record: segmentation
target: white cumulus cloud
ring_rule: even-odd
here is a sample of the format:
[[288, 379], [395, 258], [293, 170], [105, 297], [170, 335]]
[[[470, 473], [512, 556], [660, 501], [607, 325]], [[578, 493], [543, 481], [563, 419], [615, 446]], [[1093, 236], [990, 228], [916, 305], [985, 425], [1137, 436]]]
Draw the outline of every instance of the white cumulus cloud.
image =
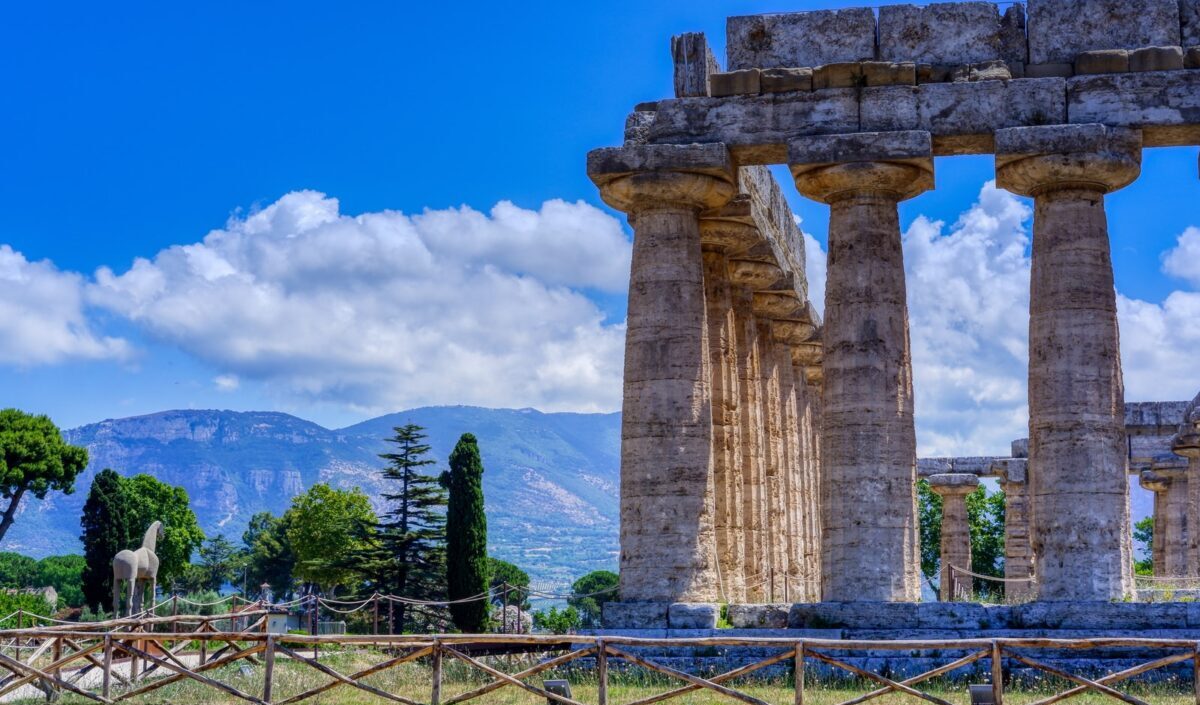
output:
[[1167, 274], [1184, 280], [1196, 287], [1200, 287], [1200, 228], [1192, 227], [1188, 228], [1177, 238], [1177, 245], [1163, 255], [1163, 271]]
[[103, 336], [94, 331], [87, 318], [83, 297], [83, 278], [76, 273], [62, 271], [49, 261], [30, 261], [7, 245], [0, 245], [0, 363], [21, 366], [53, 364], [75, 359], [124, 359], [130, 354], [130, 348], [127, 342], [119, 338]]
[[550, 201], [534, 212], [503, 202], [487, 214], [464, 208], [409, 215], [388, 211], [352, 216], [340, 214], [337, 200], [313, 191], [291, 192], [272, 204], [207, 235], [202, 242], [169, 248], [119, 274], [102, 267], [89, 290], [90, 300], [135, 322], [156, 338], [177, 346], [220, 370], [216, 385], [227, 389], [238, 380], [258, 380], [285, 394], [381, 411], [421, 404], [451, 403], [581, 410], [612, 410], [619, 406], [624, 326], [610, 323], [583, 290], [622, 291], [628, 276], [630, 245], [618, 222], [589, 204]]

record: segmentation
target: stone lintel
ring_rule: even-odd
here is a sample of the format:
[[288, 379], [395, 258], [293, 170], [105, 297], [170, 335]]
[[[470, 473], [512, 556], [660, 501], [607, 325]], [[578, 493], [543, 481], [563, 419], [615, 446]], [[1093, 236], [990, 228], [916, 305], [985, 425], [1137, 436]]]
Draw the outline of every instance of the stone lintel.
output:
[[1013, 458], [1023, 458], [1028, 459], [1029, 453], [1029, 439], [1027, 438], [1013, 440], [1010, 445], [1011, 450], [1010, 451]]
[[1185, 401], [1168, 401], [1166, 402], [1127, 402], [1124, 409], [1125, 425], [1128, 433], [1146, 427], [1153, 433], [1157, 433], [1162, 429], [1178, 427], [1183, 420], [1189, 403]]
[[976, 474], [966, 473], [938, 473], [927, 478], [932, 491], [942, 496], [968, 494], [976, 489], [979, 485], [979, 478]]
[[1048, 154], [1097, 154], [1116, 150], [1127, 151], [1140, 150], [1141, 144], [1140, 134], [1135, 130], [1111, 127], [1100, 123], [1085, 124], [1067, 124], [1006, 128], [995, 132], [995, 149], [997, 164], [1001, 166], [1023, 158]]
[[804, 238], [781, 187], [766, 166], [750, 166], [737, 169], [739, 191], [747, 195], [751, 205], [751, 215], [765, 243], [771, 252], [771, 258], [784, 272], [792, 277], [792, 290], [800, 302], [807, 302], [808, 294]]
[[885, 5], [879, 9], [878, 25], [879, 41], [879, 59], [883, 61], [908, 61], [933, 64], [956, 65], [979, 63], [1003, 58], [1001, 42], [1001, 16], [995, 3], [976, 2], [949, 2], [918, 6], [909, 4]]
[[602, 148], [589, 151], [587, 158], [587, 173], [594, 183], [601, 186], [628, 175], [647, 172], [680, 172], [701, 174], [732, 181], [734, 177], [734, 163], [728, 150], [723, 144], [666, 145], [655, 144]]
[[999, 459], [993, 463], [991, 470], [993, 474], [1000, 478], [1001, 482], [1009, 484], [1025, 484], [1028, 480], [1028, 458], [1007, 458], [1005, 459]]
[[1188, 469], [1188, 459], [1174, 454], [1160, 456], [1155, 458], [1151, 466], [1150, 472], [1169, 479], [1182, 478]]
[[1039, 0], [1029, 0], [1028, 41], [1030, 63], [1038, 64], [1072, 61], [1082, 51], [1105, 49], [1134, 49], [1142, 47], [1179, 45], [1181, 24], [1178, 0]]
[[788, 143], [788, 163], [794, 168], [800, 166], [818, 167], [833, 164], [860, 162], [886, 162], [907, 163], [932, 168], [932, 145], [930, 132], [910, 130], [891, 132], [868, 132], [819, 136], [800, 137]]
[[1145, 147], [1200, 145], [1200, 70], [1178, 70], [1084, 76], [1066, 80], [1069, 121], [1073, 123], [1098, 123], [1143, 129]]
[[917, 476], [927, 479], [937, 474], [967, 474], [980, 477], [997, 477], [1004, 478], [1006, 472], [1010, 482], [1024, 482], [1027, 459], [1018, 457], [982, 456], [978, 457], [958, 457], [920, 458], [917, 462]]
[[804, 12], [735, 16], [727, 18], [727, 64], [730, 71], [753, 68], [813, 67], [825, 64], [876, 59], [876, 24], [873, 9], [864, 7], [835, 10], [820, 10]]

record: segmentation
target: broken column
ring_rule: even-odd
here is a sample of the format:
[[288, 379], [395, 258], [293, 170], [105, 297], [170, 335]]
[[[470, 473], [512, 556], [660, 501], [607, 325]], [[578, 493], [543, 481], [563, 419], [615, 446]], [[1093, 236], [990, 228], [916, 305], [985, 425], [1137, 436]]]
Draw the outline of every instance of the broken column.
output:
[[1031, 284], [1029, 354], [1030, 471], [1038, 600], [1113, 600], [1133, 594], [1124, 426], [1124, 402], [1114, 284], [1103, 196], [1133, 182], [1140, 170], [1141, 132], [1095, 124], [1013, 128], [996, 131], [997, 186], [1035, 199]]
[[969, 571], [971, 566], [971, 550], [970, 531], [965, 498], [980, 485], [977, 475], [965, 473], [932, 474], [928, 479], [931, 490], [942, 498], [942, 513], [940, 555], [941, 566], [939, 600], [952, 601], [962, 594], [970, 595], [972, 578], [960, 571]]
[[897, 204], [933, 187], [930, 134], [925, 131], [824, 136], [798, 139], [789, 144], [789, 164], [799, 192], [831, 207], [825, 309], [822, 402], [822, 510], [823, 532], [822, 599], [828, 601], [916, 601], [920, 594], [915, 488], [915, 442], [910, 349], [904, 273]]
[[588, 156], [588, 172], [608, 204], [631, 215], [634, 237], [627, 320], [621, 461], [621, 527], [620, 588], [622, 600], [630, 602], [715, 602], [719, 597], [712, 484], [712, 416], [703, 265], [699, 224], [699, 212], [722, 205], [736, 193], [729, 154], [722, 144], [683, 147], [641, 146], [594, 150]]
[[1027, 463], [1025, 458], [1014, 458], [999, 463], [995, 468], [1000, 480], [1001, 488], [1005, 495], [1005, 600], [1010, 603], [1026, 602], [1034, 596], [1034, 586], [1032, 581], [1034, 564], [1031, 541], [1031, 524], [1029, 510]]

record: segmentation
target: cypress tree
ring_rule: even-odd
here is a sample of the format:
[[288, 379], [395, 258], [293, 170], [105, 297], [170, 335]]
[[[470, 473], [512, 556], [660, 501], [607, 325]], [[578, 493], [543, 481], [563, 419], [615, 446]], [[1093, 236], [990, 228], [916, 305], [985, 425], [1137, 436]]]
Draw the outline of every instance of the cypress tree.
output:
[[85, 563], [82, 580], [85, 604], [94, 609], [100, 608], [111, 609], [112, 579], [111, 562], [116, 553], [128, 547], [131, 539], [126, 514], [127, 503], [120, 475], [110, 469], [104, 469], [95, 476], [82, 512], [81, 521]]
[[449, 493], [449, 502], [447, 512], [447, 584], [451, 615], [456, 626], [465, 633], [481, 633], [489, 626], [489, 600], [482, 599], [454, 604], [453, 601], [479, 596], [488, 590], [490, 577], [487, 550], [487, 527], [482, 484], [483, 467], [476, 439], [471, 433], [462, 435], [449, 459], [450, 470], [443, 477]]

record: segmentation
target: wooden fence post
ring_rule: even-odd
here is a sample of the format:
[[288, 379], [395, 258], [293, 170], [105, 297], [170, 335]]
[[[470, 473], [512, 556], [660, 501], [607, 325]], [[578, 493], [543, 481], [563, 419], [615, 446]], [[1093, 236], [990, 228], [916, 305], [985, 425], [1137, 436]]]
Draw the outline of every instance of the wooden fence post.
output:
[[396, 633], [395, 629], [394, 610], [394, 601], [389, 596], [388, 603], [388, 629], [387, 633], [390, 635]]
[[[23, 629], [23, 609], [19, 608], [17, 612], [17, 629], [19, 630]], [[22, 643], [19, 633], [15, 640], [16, 656], [20, 660], [20, 653], [19, 653]]]
[[993, 700], [994, 705], [1003, 705], [1003, 681], [1002, 652], [998, 643], [993, 641], [991, 647], [991, 672]]
[[[52, 661], [57, 662], [62, 658], [63, 644], [62, 638], [54, 638], [52, 646]], [[55, 667], [52, 672], [52, 675], [56, 678], [60, 677], [61, 671], [61, 667]]]
[[431, 705], [440, 705], [442, 682], [442, 646], [440, 640], [435, 640], [433, 648], [432, 659], [432, 667]]
[[373, 632], [375, 636], [379, 635], [379, 594], [375, 593], [372, 597], [373, 611]]
[[1194, 652], [1193, 659], [1194, 694], [1197, 705], [1200, 705], [1200, 642], [1197, 642]]
[[805, 647], [804, 642], [797, 642], [796, 647], [794, 671], [794, 705], [803, 705], [804, 699], [805, 661]]
[[[207, 660], [208, 641], [205, 637], [200, 640], [199, 651], [199, 665], [202, 666], [206, 664]], [[210, 624], [208, 620], [203, 620], [197, 631], [202, 632], [209, 631]]]
[[275, 636], [269, 635], [266, 641], [266, 648], [264, 658], [264, 682], [262, 699], [269, 704], [272, 700], [273, 676], [275, 661]]
[[103, 677], [102, 680], [102, 695], [106, 700], [110, 697], [112, 666], [112, 639], [111, 635], [105, 634], [104, 639]]
[[597, 640], [597, 650], [596, 662], [598, 683], [598, 705], [608, 705], [608, 680], [607, 653], [605, 644], [603, 640]]
[[509, 586], [505, 581], [502, 585], [502, 633], [508, 634], [508, 606]]

